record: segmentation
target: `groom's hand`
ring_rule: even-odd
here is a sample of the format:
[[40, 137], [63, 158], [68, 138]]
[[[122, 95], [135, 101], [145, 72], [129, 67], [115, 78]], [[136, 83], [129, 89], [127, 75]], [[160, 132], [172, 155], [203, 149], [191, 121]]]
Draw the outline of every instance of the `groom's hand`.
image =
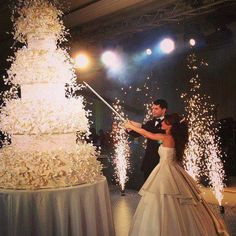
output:
[[128, 120], [127, 119], [123, 125], [128, 131], [131, 130], [130, 127], [130, 121]]
[[142, 124], [137, 122], [131, 121], [130, 122], [131, 124], [136, 127], [141, 128], [142, 126]]

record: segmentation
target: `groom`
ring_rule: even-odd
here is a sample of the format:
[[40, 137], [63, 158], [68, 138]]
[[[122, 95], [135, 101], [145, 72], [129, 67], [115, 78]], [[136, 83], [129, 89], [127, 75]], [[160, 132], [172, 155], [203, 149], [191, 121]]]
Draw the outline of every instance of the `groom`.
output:
[[[145, 123], [146, 124], [142, 124], [142, 128], [153, 133], [164, 133], [164, 130], [161, 129], [161, 123], [163, 120], [167, 110], [168, 106], [167, 102], [162, 99], [158, 99], [153, 102], [152, 109], [152, 114], [153, 118]], [[141, 171], [143, 172], [144, 176], [144, 181], [147, 181], [146, 180], [152, 171], [156, 166], [159, 162], [160, 157], [158, 153], [158, 150], [160, 145], [157, 141], [149, 139], [147, 139], [147, 141], [145, 153], [141, 167]], [[130, 131], [129, 134], [135, 137], [139, 137], [140, 135], [134, 131]]]

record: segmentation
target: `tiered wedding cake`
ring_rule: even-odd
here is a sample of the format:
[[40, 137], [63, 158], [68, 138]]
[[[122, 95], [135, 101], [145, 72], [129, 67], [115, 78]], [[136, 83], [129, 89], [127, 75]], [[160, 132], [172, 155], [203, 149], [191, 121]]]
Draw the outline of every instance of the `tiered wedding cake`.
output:
[[[15, 30], [14, 35], [16, 39], [22, 42], [26, 42], [27, 45], [17, 50], [12, 61], [11, 67], [8, 71], [8, 77], [6, 80], [14, 85], [19, 85], [21, 92], [21, 98], [9, 99], [9, 92], [6, 94], [5, 105], [1, 110], [0, 117], [0, 129], [10, 134], [12, 139], [12, 144], [3, 148], [0, 153], [0, 187], [4, 188], [23, 189], [33, 189], [68, 186], [84, 183], [90, 183], [96, 181], [101, 175], [101, 164], [96, 160], [97, 154], [95, 148], [90, 144], [86, 143], [82, 138], [76, 145], [76, 133], [84, 134], [88, 132], [89, 127], [88, 120], [88, 112], [85, 111], [83, 103], [83, 96], [76, 97], [73, 95], [74, 89], [75, 74], [69, 56], [66, 51], [57, 46], [57, 42], [64, 38], [65, 34], [65, 30], [60, 18], [62, 13], [51, 4], [42, 0], [24, 2], [20, 8], [17, 8], [18, 16], [14, 24]], [[65, 95], [65, 84], [67, 84], [69, 92]]]

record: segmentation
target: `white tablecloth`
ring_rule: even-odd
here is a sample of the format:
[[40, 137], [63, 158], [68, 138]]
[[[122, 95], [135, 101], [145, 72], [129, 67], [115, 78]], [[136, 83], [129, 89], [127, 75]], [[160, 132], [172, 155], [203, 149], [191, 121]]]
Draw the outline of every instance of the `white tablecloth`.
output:
[[105, 178], [94, 184], [86, 184], [74, 187], [70, 187], [57, 189], [38, 190], [34, 191], [20, 190], [0, 190], [0, 236], [84, 236], [111, 236], [115, 235], [109, 194], [107, 183]]

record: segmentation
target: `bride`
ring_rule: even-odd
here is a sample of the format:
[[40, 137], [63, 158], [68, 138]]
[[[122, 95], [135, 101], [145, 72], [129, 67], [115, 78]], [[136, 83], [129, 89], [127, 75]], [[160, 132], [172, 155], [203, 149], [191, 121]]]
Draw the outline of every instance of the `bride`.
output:
[[132, 236], [191, 236], [212, 236], [221, 235], [228, 236], [229, 234], [220, 218], [217, 218], [210, 209], [207, 204], [201, 196], [198, 188], [195, 182], [181, 166], [181, 162], [188, 137], [188, 132], [186, 122], [181, 122], [181, 118], [176, 114], [166, 115], [161, 127], [166, 131], [166, 134], [155, 134], [138, 127], [131, 121], [125, 122], [125, 128], [133, 130], [150, 139], [161, 141], [162, 143], [159, 149], [160, 163], [158, 164], [142, 187], [139, 193], [142, 197], [136, 210], [130, 230], [129, 235]]

